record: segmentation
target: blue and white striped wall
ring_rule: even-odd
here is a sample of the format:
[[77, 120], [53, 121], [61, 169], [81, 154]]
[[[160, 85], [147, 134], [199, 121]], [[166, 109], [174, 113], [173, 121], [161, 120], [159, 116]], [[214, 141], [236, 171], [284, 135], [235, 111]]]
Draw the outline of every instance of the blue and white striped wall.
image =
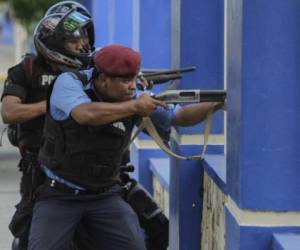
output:
[[[300, 2], [296, 0], [168, 0], [161, 1], [147, 0], [87, 0], [92, 10], [96, 29], [96, 45], [101, 47], [113, 43], [119, 43], [138, 49], [143, 55], [143, 68], [173, 68], [191, 66], [197, 66], [197, 71], [186, 75], [182, 81], [173, 86], [179, 88], [222, 89], [226, 86], [228, 93], [228, 105], [227, 118], [220, 112], [214, 115], [213, 125], [207, 161], [202, 163], [196, 162], [170, 160], [170, 179], [168, 188], [170, 200], [170, 250], [189, 250], [200, 249], [200, 227], [202, 216], [202, 181], [205, 170], [228, 199], [224, 209], [226, 218], [226, 250], [282, 249], [290, 250], [287, 243], [296, 244], [300, 226], [300, 181], [300, 157], [300, 132], [298, 128], [300, 117], [300, 48], [300, 14]], [[136, 177], [152, 192], [152, 173], [149, 167], [149, 158], [166, 157], [147, 136], [140, 136], [132, 148], [132, 161], [137, 166]], [[203, 141], [203, 124], [190, 128], [177, 128], [172, 131], [172, 146], [175, 150], [184, 154], [194, 154], [200, 152]], [[224, 151], [225, 137], [227, 142]]]

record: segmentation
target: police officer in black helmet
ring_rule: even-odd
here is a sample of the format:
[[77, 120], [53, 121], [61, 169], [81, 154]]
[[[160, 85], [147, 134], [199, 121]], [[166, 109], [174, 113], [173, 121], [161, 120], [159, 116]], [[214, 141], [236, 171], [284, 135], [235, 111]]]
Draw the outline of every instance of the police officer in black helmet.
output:
[[[86, 27], [83, 29], [79, 29], [73, 34], [71, 29], [73, 20], [68, 24], [68, 18], [64, 21], [69, 30], [64, 29], [60, 26], [51, 31], [51, 22], [55, 22], [62, 17], [62, 14], [75, 10], [87, 17], [91, 16], [88, 10], [82, 5], [73, 1], [64, 1], [54, 5], [48, 9], [45, 15], [46, 19], [46, 25], [40, 23], [37, 27], [34, 34], [34, 40], [38, 55], [37, 57], [31, 55], [26, 57], [23, 61], [21, 65], [11, 72], [9, 79], [15, 79], [19, 67], [23, 70], [19, 75], [25, 74], [29, 84], [23, 85], [21, 81], [14, 80], [13, 85], [8, 85], [3, 94], [4, 99], [11, 99], [10, 95], [18, 98], [15, 92], [11, 92], [10, 87], [25, 87], [25, 91], [30, 91], [30, 94], [36, 98], [40, 95], [40, 107], [45, 109], [44, 97], [49, 85], [55, 77], [57, 73], [86, 67], [89, 62], [89, 53], [93, 50], [94, 38], [93, 26], [88, 18], [85, 25], [83, 20], [80, 24]], [[145, 230], [148, 249], [166, 249], [168, 242], [168, 220], [161, 212], [145, 220], [143, 210], [147, 210], [151, 214], [159, 209], [149, 194], [134, 180], [129, 178], [127, 174], [123, 173], [122, 175], [124, 182], [129, 189], [130, 193], [126, 197], [131, 197], [128, 201], [139, 215], [140, 222]], [[30, 176], [32, 170], [30, 166], [23, 174], [21, 184], [21, 193], [25, 194], [21, 202], [18, 206], [18, 210], [10, 227], [13, 232], [16, 236], [21, 237], [21, 242], [26, 242], [20, 245], [26, 245], [27, 240], [22, 240], [22, 234], [14, 231], [21, 226], [19, 220], [23, 218], [20, 213], [30, 217], [26, 211], [31, 204], [24, 201], [28, 198], [31, 188], [31, 183]], [[25, 157], [27, 161], [22, 160], [23, 169], [28, 165], [36, 165], [36, 152], [38, 149], [39, 142], [37, 142], [30, 153], [26, 142], [26, 151], [22, 139], [24, 137], [32, 144], [32, 137], [22, 136], [24, 132], [23, 127], [26, 127], [26, 123], [21, 123], [21, 143], [18, 144], [22, 152], [26, 152]], [[91, 249], [86, 232], [83, 225], [80, 229], [80, 237], [76, 237], [76, 244], [81, 249]], [[35, 120], [40, 119], [40, 122], [31, 130], [37, 140], [40, 140], [43, 115], [38, 118], [35, 118], [28, 122], [28, 126]], [[29, 87], [35, 80], [32, 76], [32, 71], [35, 72], [36, 78], [41, 77], [43, 82], [40, 84], [45, 87], [37, 91]], [[128, 164], [129, 159], [125, 156], [123, 161], [123, 165]], [[32, 108], [27, 106], [28, 112], [32, 113]], [[30, 119], [32, 114], [28, 117], [25, 113], [26, 119]], [[12, 104], [8, 104], [9, 110]], [[44, 70], [46, 73], [40, 71], [40, 69]], [[3, 112], [7, 109], [4, 107]]]
[[[94, 34], [92, 21], [88, 15], [85, 15], [70, 9], [67, 13], [62, 13], [50, 14], [39, 23], [34, 33], [34, 39], [37, 52], [37, 55], [26, 55], [20, 63], [9, 69], [2, 96], [2, 117], [4, 122], [10, 124], [16, 124], [19, 132], [17, 136], [17, 145], [20, 149], [21, 157], [19, 168], [22, 173], [20, 186], [21, 200], [16, 207], [17, 209], [10, 225], [10, 229], [15, 237], [19, 237], [19, 249], [26, 249], [28, 232], [30, 224], [32, 200], [32, 187], [33, 183], [32, 176], [34, 171], [36, 185], [42, 177], [36, 177], [40, 174], [36, 171], [37, 159], [37, 155], [40, 145], [46, 109], [46, 94], [49, 86], [52, 82], [56, 75], [64, 71], [68, 71], [87, 67], [94, 44]], [[53, 22], [63, 21], [70, 24], [65, 33], [64, 27], [60, 26], [53, 29]], [[80, 7], [80, 5], [76, 5], [74, 8]], [[83, 6], [79, 10], [85, 10]]]

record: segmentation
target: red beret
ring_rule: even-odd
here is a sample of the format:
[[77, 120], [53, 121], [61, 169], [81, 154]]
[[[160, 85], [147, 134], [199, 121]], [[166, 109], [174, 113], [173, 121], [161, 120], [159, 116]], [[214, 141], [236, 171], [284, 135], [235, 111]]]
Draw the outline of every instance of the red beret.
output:
[[100, 71], [110, 76], [129, 77], [138, 74], [140, 68], [141, 60], [141, 55], [137, 52], [130, 48], [120, 45], [111, 45], [104, 47], [94, 54], [94, 63], [96, 68]]

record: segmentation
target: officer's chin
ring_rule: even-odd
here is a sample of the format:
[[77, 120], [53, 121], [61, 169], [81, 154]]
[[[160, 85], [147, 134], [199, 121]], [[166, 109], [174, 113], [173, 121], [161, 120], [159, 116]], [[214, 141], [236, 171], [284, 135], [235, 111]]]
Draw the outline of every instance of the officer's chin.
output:
[[113, 102], [122, 102], [132, 100], [134, 97], [134, 95], [128, 95], [124, 96], [124, 94], [122, 97], [116, 98], [117, 97], [111, 98], [103, 99], [104, 101]]
[[131, 100], [135, 98], [135, 93], [131, 93], [133, 94], [128, 94], [124, 96], [124, 100], [126, 101]]

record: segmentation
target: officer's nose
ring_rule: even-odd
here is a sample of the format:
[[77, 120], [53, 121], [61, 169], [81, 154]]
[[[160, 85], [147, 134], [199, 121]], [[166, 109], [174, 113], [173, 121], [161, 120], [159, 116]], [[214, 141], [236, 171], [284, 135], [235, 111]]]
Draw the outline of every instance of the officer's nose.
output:
[[77, 46], [77, 50], [81, 52], [82, 53], [87, 53], [89, 50], [89, 46], [88, 39], [86, 38], [80, 38], [78, 41]]
[[136, 79], [131, 79], [133, 80], [130, 80], [128, 84], [130, 90], [131, 89], [133, 90], [136, 89]]

